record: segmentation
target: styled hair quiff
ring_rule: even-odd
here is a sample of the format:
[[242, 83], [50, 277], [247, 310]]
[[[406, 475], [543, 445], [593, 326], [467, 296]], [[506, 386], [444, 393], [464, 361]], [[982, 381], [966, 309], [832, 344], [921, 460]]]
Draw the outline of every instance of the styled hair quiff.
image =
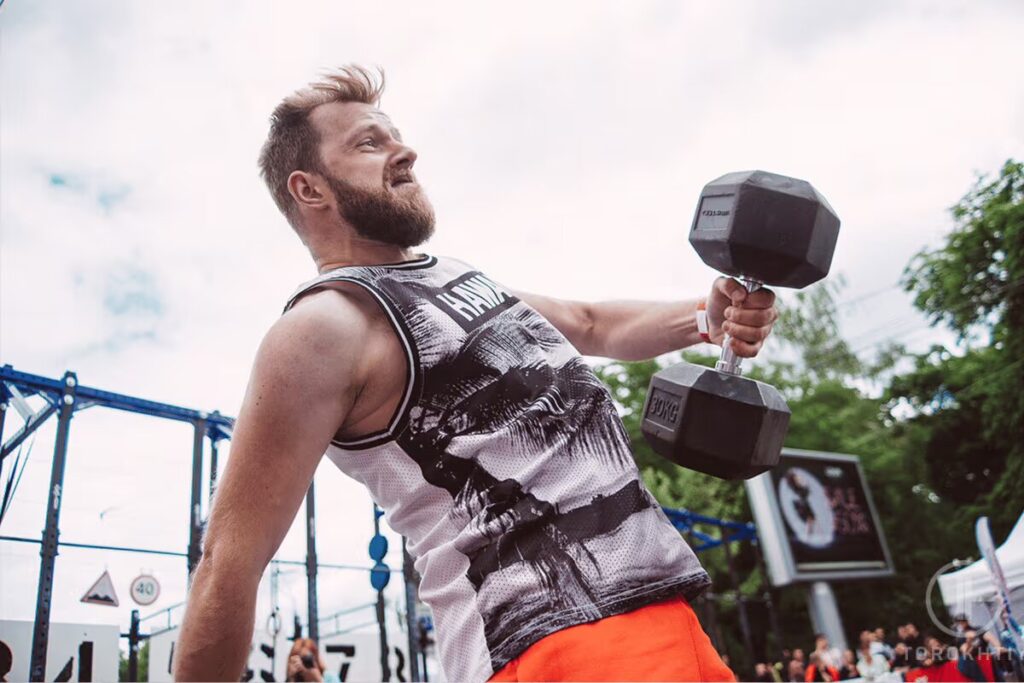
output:
[[378, 68], [376, 75], [360, 65], [347, 65], [325, 73], [322, 77], [283, 99], [270, 116], [270, 130], [260, 152], [258, 163], [261, 175], [268, 187], [279, 209], [294, 226], [296, 218], [295, 204], [286, 184], [291, 173], [297, 170], [324, 173], [319, 153], [320, 135], [309, 119], [310, 112], [320, 105], [335, 102], [356, 102], [378, 106], [384, 87], [384, 71]]

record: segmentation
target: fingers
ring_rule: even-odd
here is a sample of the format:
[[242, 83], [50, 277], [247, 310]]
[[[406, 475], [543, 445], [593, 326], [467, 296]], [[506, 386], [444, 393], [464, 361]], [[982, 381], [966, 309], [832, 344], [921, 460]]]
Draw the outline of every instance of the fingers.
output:
[[767, 309], [773, 307], [776, 297], [773, 291], [765, 288], [761, 288], [751, 293], [749, 293], [742, 303], [744, 308], [759, 309]]
[[746, 298], [748, 294], [747, 290], [743, 285], [733, 278], [720, 277], [716, 279], [714, 286], [717, 290], [731, 301], [735, 305], [742, 303]]
[[747, 342], [733, 336], [730, 340], [730, 346], [736, 355], [743, 358], [751, 358], [757, 355], [763, 345], [763, 341]]
[[772, 307], [775, 301], [775, 293], [771, 290], [763, 287], [751, 293], [736, 279], [724, 277], [718, 277], [715, 282], [715, 288], [732, 302], [734, 306], [741, 304], [744, 308], [765, 309]]
[[743, 357], [752, 357], [757, 354], [771, 330], [771, 325], [761, 326], [748, 326], [726, 321], [721, 329], [731, 338], [731, 346], [736, 354]]
[[766, 327], [770, 328], [778, 317], [777, 311], [773, 308], [760, 309], [742, 308], [731, 306], [725, 309], [724, 314], [725, 320], [742, 326], [753, 327]]
[[747, 358], [756, 356], [761, 349], [764, 341], [770, 333], [779, 314], [774, 306], [776, 296], [770, 289], [762, 288], [750, 293], [739, 281], [732, 278], [720, 277], [714, 282], [714, 292], [732, 303], [725, 306], [721, 314], [723, 320], [721, 326], [722, 332], [730, 337], [729, 345], [737, 356]]

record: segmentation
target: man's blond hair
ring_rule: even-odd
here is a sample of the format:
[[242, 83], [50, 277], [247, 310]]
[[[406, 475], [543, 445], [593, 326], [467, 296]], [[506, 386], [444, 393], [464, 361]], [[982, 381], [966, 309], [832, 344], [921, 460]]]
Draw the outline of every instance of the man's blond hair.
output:
[[294, 226], [297, 219], [294, 202], [287, 187], [288, 178], [293, 171], [300, 170], [319, 173], [324, 173], [319, 153], [320, 135], [309, 119], [309, 113], [319, 105], [335, 102], [357, 102], [378, 106], [384, 86], [384, 72], [379, 68], [375, 74], [360, 65], [348, 65], [325, 73], [321, 78], [283, 99], [271, 115], [268, 137], [262, 147], [258, 161], [260, 172], [278, 207]]

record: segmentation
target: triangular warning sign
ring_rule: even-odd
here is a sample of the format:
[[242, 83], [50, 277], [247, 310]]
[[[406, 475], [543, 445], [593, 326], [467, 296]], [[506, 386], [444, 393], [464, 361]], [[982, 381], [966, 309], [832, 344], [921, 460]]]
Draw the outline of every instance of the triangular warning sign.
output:
[[84, 603], [92, 603], [117, 607], [119, 603], [109, 571], [105, 571], [80, 600]]

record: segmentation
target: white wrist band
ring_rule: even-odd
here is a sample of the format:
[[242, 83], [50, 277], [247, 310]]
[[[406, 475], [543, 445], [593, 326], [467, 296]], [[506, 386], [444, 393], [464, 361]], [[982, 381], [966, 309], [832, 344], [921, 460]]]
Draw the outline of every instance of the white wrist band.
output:
[[710, 328], [706, 308], [706, 301], [702, 301], [698, 303], [695, 315], [698, 332], [703, 340], [708, 343], [712, 342], [709, 334]]

